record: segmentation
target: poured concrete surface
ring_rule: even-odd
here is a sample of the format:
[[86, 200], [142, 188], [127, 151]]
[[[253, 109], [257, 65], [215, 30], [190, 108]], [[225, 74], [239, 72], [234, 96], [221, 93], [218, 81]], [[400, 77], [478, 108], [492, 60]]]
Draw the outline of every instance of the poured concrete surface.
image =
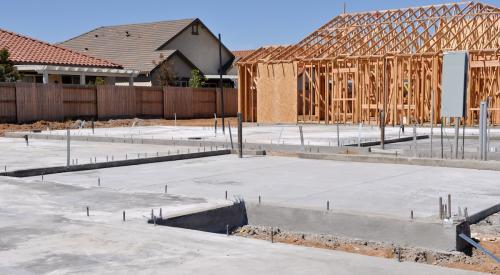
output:
[[241, 196], [248, 201], [257, 201], [260, 194], [263, 203], [270, 202], [274, 204], [319, 209], [325, 209], [328, 199], [332, 210], [408, 218], [412, 209], [416, 218], [436, 217], [438, 213], [438, 198], [452, 194], [452, 212], [456, 213], [461, 208], [467, 207], [471, 214], [496, 204], [500, 195], [500, 172], [465, 169], [369, 163], [344, 162], [277, 157], [246, 157], [240, 160], [234, 155], [165, 163], [162, 163], [61, 174], [47, 175], [46, 179], [79, 186], [95, 186], [99, 176], [104, 187], [127, 192], [161, 192], [167, 184], [169, 193], [216, 199], [224, 198], [226, 189], [229, 197]]
[[[27, 183], [19, 179], [0, 178], [0, 274], [74, 273], [95, 274], [139, 273], [178, 274], [438, 274], [478, 274], [470, 272], [414, 263], [399, 263], [394, 260], [364, 256], [342, 252], [295, 246], [248, 239], [146, 224], [143, 215], [148, 215], [148, 208], [162, 205], [167, 212], [209, 203], [205, 200], [174, 196], [143, 194], [122, 194], [101, 188], [86, 189], [40, 182]], [[86, 204], [92, 204], [95, 210], [91, 210], [91, 217], [86, 217], [82, 208]], [[121, 209], [129, 210], [131, 220], [121, 221]]]
[[[222, 130], [219, 124], [218, 132], [216, 136], [213, 127], [165, 126], [141, 126], [135, 127], [101, 128], [95, 129], [94, 135], [91, 129], [72, 130], [72, 135], [83, 136], [94, 136], [139, 139], [163, 139], [169, 140], [173, 139], [180, 140], [192, 138], [198, 138], [208, 141], [222, 141], [229, 142], [230, 140], [228, 128], [226, 128], [226, 135], [222, 135]], [[249, 143], [300, 145], [300, 135], [298, 125], [269, 125], [245, 124], [243, 130], [244, 142]], [[336, 125], [316, 125], [308, 124], [302, 126], [303, 130], [305, 145], [324, 146], [337, 146], [337, 129]], [[380, 127], [373, 125], [365, 125], [360, 128], [359, 125], [339, 125], [339, 136], [341, 145], [356, 144], [359, 136], [361, 142], [374, 141], [380, 140]], [[413, 129], [406, 126], [404, 134], [399, 127], [386, 127], [386, 139], [391, 139], [399, 137], [408, 137], [413, 136]], [[50, 134], [53, 135], [66, 135], [66, 131], [62, 130], [56, 131], [42, 131], [42, 135]], [[420, 127], [416, 130], [418, 135], [430, 134], [430, 128], [426, 127]], [[477, 135], [478, 131], [476, 128], [468, 128], [466, 131], [467, 135]], [[492, 136], [500, 137], [500, 129], [491, 129]], [[451, 128], [445, 128], [444, 131], [449, 135], [453, 135], [455, 129]], [[236, 141], [236, 125], [231, 125], [234, 141]], [[439, 129], [434, 128], [434, 134], [438, 133]]]
[[[67, 144], [65, 140], [51, 140], [29, 139], [29, 146], [26, 146], [25, 140], [20, 138], [0, 138], [0, 172], [4, 172], [5, 168], [9, 171], [25, 169], [66, 165], [67, 155]], [[78, 164], [87, 164], [91, 161], [103, 162], [115, 160], [136, 159], [136, 158], [153, 157], [157, 155], [164, 156], [170, 152], [170, 154], [185, 153], [190, 149], [194, 153], [196, 148], [173, 146], [142, 144], [131, 144], [104, 142], [71, 141], [71, 159], [78, 159]]]

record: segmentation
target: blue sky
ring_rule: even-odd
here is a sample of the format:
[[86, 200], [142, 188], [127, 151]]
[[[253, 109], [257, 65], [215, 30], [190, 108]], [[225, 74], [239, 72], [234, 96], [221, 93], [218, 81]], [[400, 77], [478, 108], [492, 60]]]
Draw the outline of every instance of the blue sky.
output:
[[[0, 19], [0, 28], [9, 30], [50, 42], [59, 42], [100, 26], [158, 21], [171, 19], [192, 18], [199, 17], [215, 34], [222, 33], [224, 43], [232, 50], [250, 49], [265, 45], [288, 44], [295, 43], [343, 11], [343, 2], [347, 2], [347, 12], [353, 12], [400, 8], [450, 2], [446, 0], [439, 1], [431, 0], [414, 1], [402, 0], [395, 1], [383, 0], [360, 1], [316, 0], [247, 0], [243, 1], [233, 0], [125, 0], [82, 0], [78, 1], [66, 0], [18, 0], [13, 1], [3, 1]], [[487, 0], [481, 2], [500, 6], [500, 0]]]

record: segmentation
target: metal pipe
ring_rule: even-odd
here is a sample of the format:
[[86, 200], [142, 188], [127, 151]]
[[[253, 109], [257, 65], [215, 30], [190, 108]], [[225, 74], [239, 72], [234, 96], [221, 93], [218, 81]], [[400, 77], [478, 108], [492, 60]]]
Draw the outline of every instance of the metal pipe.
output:
[[69, 168], [70, 164], [70, 131], [71, 130], [67, 129], [67, 165]]
[[243, 156], [243, 146], [242, 129], [242, 114], [240, 113], [237, 114], [238, 120], [238, 143], [239, 151], [238, 149], [239, 158], [242, 158]]
[[222, 127], [223, 133], [225, 136], [225, 126], [224, 119], [225, 121], [224, 101], [223, 82], [222, 54], [222, 45], [221, 34], [218, 35], [219, 43], [219, 66], [220, 82], [219, 87], [220, 85], [221, 97], [221, 111]]

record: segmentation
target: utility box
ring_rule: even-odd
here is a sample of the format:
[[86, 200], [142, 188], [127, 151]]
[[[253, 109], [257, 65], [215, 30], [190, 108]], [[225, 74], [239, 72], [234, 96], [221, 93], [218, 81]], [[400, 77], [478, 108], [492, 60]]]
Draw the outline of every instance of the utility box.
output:
[[442, 80], [441, 109], [441, 117], [455, 118], [458, 117], [465, 117], [466, 113], [466, 101], [468, 61], [468, 52], [447, 52], [443, 54]]

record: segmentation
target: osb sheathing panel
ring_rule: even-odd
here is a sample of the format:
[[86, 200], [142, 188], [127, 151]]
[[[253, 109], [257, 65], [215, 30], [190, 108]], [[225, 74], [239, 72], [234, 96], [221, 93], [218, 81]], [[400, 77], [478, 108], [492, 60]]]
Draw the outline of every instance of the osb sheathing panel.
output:
[[257, 70], [258, 74], [256, 83], [257, 87], [257, 114], [258, 122], [263, 123], [297, 123], [297, 64], [295, 61], [294, 63], [268, 64], [258, 64]]

